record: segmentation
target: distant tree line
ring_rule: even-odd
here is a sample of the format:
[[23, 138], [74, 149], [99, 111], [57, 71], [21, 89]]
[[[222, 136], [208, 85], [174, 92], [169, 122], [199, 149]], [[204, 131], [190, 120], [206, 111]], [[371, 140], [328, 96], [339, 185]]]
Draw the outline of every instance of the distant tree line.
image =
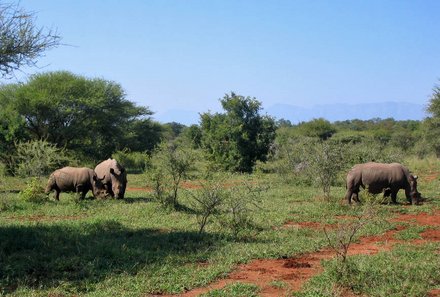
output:
[[199, 125], [186, 126], [175, 122], [162, 124], [151, 119], [152, 112], [146, 107], [138, 106], [127, 98], [122, 86], [117, 83], [102, 79], [88, 78], [64, 71], [35, 74], [25, 82], [0, 85], [0, 161], [12, 170], [18, 161], [16, 154], [21, 144], [34, 141], [44, 141], [67, 153], [71, 158], [79, 161], [92, 163], [109, 157], [117, 153], [122, 157], [121, 152], [150, 154], [161, 142], [178, 140], [179, 144], [205, 151], [208, 160], [223, 170], [246, 172], [253, 171], [255, 164], [273, 160], [276, 154], [280, 157], [280, 150], [288, 150], [287, 145], [305, 138], [336, 142], [343, 144], [376, 143], [383, 147], [392, 147], [397, 148], [406, 154], [414, 154], [422, 157], [431, 153], [440, 155], [440, 144], [438, 134], [440, 130], [440, 89], [435, 87], [428, 109], [432, 116], [423, 121], [397, 121], [393, 119], [349, 120], [331, 123], [322, 118], [293, 125], [287, 120], [281, 119], [277, 121], [269, 116], [261, 114], [261, 103], [255, 98], [242, 96], [231, 92], [220, 99], [224, 113], [201, 113]]

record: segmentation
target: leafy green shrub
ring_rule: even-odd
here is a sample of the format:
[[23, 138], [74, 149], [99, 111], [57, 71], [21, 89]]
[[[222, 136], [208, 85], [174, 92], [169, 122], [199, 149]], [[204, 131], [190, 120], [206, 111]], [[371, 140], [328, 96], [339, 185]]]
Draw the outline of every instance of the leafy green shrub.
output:
[[178, 200], [178, 191], [182, 181], [188, 177], [188, 174], [191, 170], [194, 163], [194, 154], [192, 149], [182, 146], [178, 146], [174, 143], [170, 143], [162, 142], [154, 152], [151, 159], [151, 168], [148, 175], [149, 179], [148, 183], [153, 188], [154, 196], [163, 206], [168, 207], [170, 206], [177, 210], [179, 205]]
[[44, 193], [44, 189], [41, 185], [41, 181], [38, 178], [34, 177], [27, 184], [24, 190], [22, 190], [19, 194], [20, 199], [21, 199], [27, 202], [38, 203], [40, 203], [48, 201], [48, 196]]
[[15, 173], [22, 177], [35, 176], [40, 177], [48, 174], [58, 168], [63, 167], [72, 162], [72, 161], [67, 155], [66, 151], [58, 148], [54, 145], [44, 140], [34, 140], [36, 141], [22, 142], [15, 143], [16, 151], [14, 158], [14, 163], [13, 165]]
[[128, 150], [121, 150], [123, 151], [118, 151], [112, 154], [112, 158], [116, 159], [121, 164], [122, 164], [129, 173], [136, 173], [145, 172], [149, 164], [149, 157], [146, 153], [142, 152], [131, 152]]

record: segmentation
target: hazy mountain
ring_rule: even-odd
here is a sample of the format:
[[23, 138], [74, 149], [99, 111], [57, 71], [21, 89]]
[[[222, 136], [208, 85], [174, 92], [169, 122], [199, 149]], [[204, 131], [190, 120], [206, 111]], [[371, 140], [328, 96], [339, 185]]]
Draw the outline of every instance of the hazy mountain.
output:
[[[427, 116], [424, 105], [404, 102], [382, 102], [380, 103], [350, 104], [336, 104], [318, 105], [309, 108], [296, 106], [287, 104], [277, 104], [264, 109], [263, 112], [278, 119], [290, 120], [294, 124], [304, 121], [308, 121], [318, 118], [323, 118], [329, 120], [330, 122], [348, 120], [354, 119], [367, 120], [374, 118], [393, 118], [396, 120], [422, 120]], [[187, 125], [198, 124], [200, 119], [199, 112], [194, 111], [174, 109], [155, 114], [154, 117], [157, 121], [164, 123], [171, 122], [176, 122]]]

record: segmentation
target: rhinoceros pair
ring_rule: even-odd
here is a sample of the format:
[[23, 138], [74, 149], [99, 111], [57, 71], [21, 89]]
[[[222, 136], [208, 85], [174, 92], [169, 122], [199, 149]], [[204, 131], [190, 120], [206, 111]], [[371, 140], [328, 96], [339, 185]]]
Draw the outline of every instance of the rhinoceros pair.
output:
[[123, 199], [125, 192], [127, 182], [127, 178], [125, 168], [119, 164], [115, 159], [108, 159], [98, 164], [94, 170], [84, 167], [80, 168], [76, 167], [64, 167], [53, 172], [50, 176], [45, 190], [46, 194], [53, 190], [55, 191], [54, 199], [59, 200], [60, 192], [75, 192], [80, 195], [80, 199], [84, 199], [88, 191], [91, 189], [94, 197], [104, 197], [109, 195], [117, 199]]
[[411, 204], [417, 204], [422, 196], [417, 189], [417, 176], [411, 174], [407, 168], [398, 163], [385, 164], [381, 163], [370, 162], [363, 164], [357, 164], [347, 173], [346, 184], [347, 191], [345, 197], [350, 205], [352, 200], [360, 202], [358, 195], [361, 187], [367, 189], [369, 193], [376, 194], [383, 193], [385, 197], [387, 196], [391, 196], [392, 203], [397, 203], [397, 194], [400, 189], [404, 189], [407, 200]]

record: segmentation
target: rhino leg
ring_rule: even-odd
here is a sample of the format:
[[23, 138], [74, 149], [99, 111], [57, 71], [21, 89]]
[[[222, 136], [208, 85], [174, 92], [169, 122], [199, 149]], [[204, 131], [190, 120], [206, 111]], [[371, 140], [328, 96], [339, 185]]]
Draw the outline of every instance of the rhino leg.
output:
[[59, 201], [60, 192], [62, 192], [58, 189], [55, 189], [54, 199], [58, 201]]
[[391, 199], [393, 204], [397, 204], [397, 192], [395, 191], [391, 191]]
[[82, 185], [78, 185], [77, 187], [76, 185], [76, 190], [77, 198], [78, 196], [80, 200], [84, 200], [85, 196], [88, 191], [87, 187], [85, 187]]
[[348, 204], [351, 204], [351, 202], [353, 191], [349, 189], [348, 188], [345, 196], [345, 198]]
[[352, 200], [353, 200], [358, 203], [360, 203], [360, 201], [358, 197], [358, 191], [355, 191], [351, 189], [347, 189], [347, 190], [345, 197], [346, 201], [347, 199], [348, 204], [351, 204]]
[[359, 197], [358, 193], [360, 192], [353, 192], [352, 198], [356, 203], [360, 204], [361, 202], [359, 198]]

